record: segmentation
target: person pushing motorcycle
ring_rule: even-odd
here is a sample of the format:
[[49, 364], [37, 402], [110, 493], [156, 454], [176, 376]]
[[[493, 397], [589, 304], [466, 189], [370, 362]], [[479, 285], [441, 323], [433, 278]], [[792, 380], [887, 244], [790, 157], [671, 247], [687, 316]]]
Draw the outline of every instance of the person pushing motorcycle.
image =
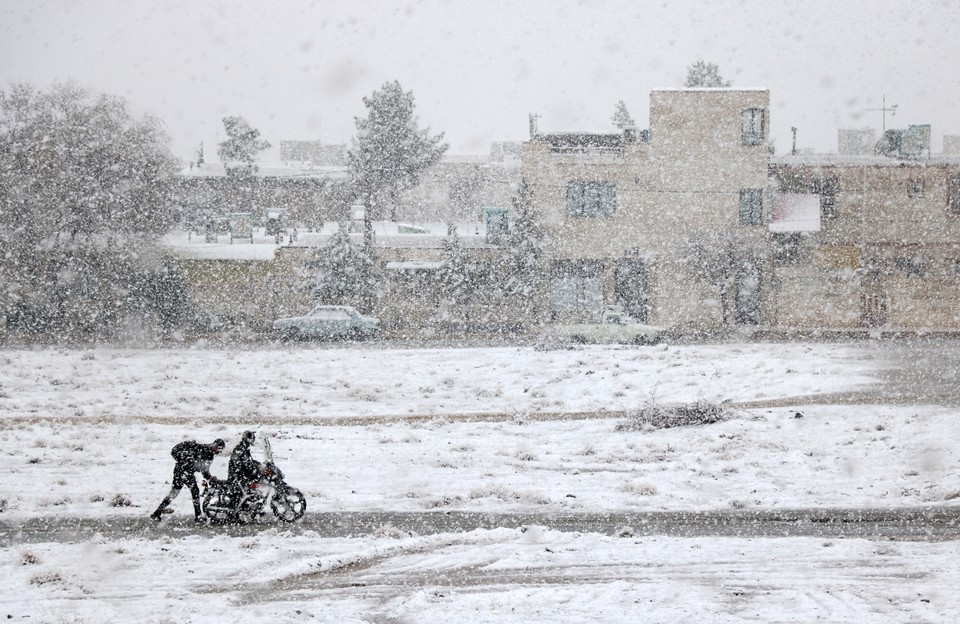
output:
[[171, 489], [155, 511], [149, 517], [159, 523], [163, 514], [173, 512], [167, 508], [176, 497], [184, 486], [189, 487], [192, 497], [196, 522], [204, 522], [204, 517], [201, 511], [200, 493], [194, 472], [200, 472], [208, 481], [215, 482], [216, 478], [210, 474], [210, 466], [216, 455], [223, 451], [226, 444], [223, 439], [217, 439], [211, 444], [202, 444], [195, 441], [183, 441], [172, 448], [171, 454], [176, 461], [174, 469]]

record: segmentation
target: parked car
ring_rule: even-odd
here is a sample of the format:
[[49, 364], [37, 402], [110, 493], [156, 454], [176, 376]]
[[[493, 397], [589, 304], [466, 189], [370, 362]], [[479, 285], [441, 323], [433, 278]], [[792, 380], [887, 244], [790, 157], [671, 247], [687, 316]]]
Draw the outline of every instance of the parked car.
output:
[[365, 338], [373, 336], [379, 331], [380, 322], [377, 318], [361, 315], [355, 308], [348, 306], [323, 305], [315, 308], [305, 316], [283, 318], [275, 320], [272, 328], [286, 338]]
[[562, 324], [554, 325], [544, 332], [543, 339], [563, 342], [586, 343], [615, 343], [647, 345], [660, 343], [666, 331], [661, 327], [644, 324], [637, 321], [625, 312], [613, 309], [609, 309], [604, 312], [600, 323]]

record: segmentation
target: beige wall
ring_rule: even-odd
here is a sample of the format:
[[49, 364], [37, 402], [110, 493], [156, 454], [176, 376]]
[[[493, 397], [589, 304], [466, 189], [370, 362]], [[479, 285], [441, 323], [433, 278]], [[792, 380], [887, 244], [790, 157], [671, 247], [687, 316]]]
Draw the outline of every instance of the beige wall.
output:
[[[749, 147], [741, 143], [741, 111], [746, 108], [762, 108], [766, 113], [766, 129], [769, 134], [769, 97], [767, 91], [705, 90], [655, 91], [651, 96], [650, 143], [625, 144], [621, 152], [609, 150], [581, 153], [558, 153], [545, 141], [532, 140], [523, 146], [523, 173], [534, 191], [534, 205], [544, 228], [548, 259], [605, 259], [608, 285], [614, 259], [638, 255], [649, 262], [648, 294], [651, 307], [649, 322], [672, 326], [714, 327], [722, 322], [722, 314], [711, 288], [691, 277], [681, 252], [693, 231], [726, 229], [756, 247], [765, 245], [766, 226], [739, 226], [739, 190], [747, 188], [767, 189], [768, 142]], [[618, 204], [612, 218], [567, 216], [567, 182], [576, 180], [614, 182]], [[606, 294], [608, 304], [612, 295], [608, 286]], [[764, 220], [769, 210], [765, 199]]]
[[[302, 263], [314, 247], [278, 247], [275, 260], [197, 259], [182, 258], [178, 260], [187, 284], [188, 303], [194, 313], [211, 321], [210, 330], [220, 331], [227, 328], [254, 332], [269, 331], [275, 318], [306, 314], [317, 303], [302, 286], [305, 276]], [[381, 293], [372, 314], [379, 318], [387, 335], [401, 335], [429, 328], [471, 329], [496, 331], [521, 327], [526, 323], [524, 303], [491, 297], [468, 305], [441, 310], [443, 300], [434, 270], [384, 268], [382, 272]], [[384, 267], [393, 262], [438, 262], [442, 260], [442, 249], [438, 248], [378, 248], [378, 259]], [[474, 262], [496, 265], [502, 251], [492, 247], [463, 250]]]
[[[960, 175], [960, 165], [934, 162], [916, 163], [878, 159], [838, 161], [824, 164], [799, 163], [786, 165], [779, 163], [773, 166], [773, 178], [802, 186], [819, 176], [832, 176], [839, 180], [834, 218], [821, 218], [821, 231], [810, 236], [816, 251], [806, 267], [776, 267], [776, 325], [783, 327], [857, 328], [878, 323], [878, 327], [894, 330], [952, 330], [960, 328], [960, 279], [953, 265], [960, 256], [960, 217], [947, 211], [948, 176]], [[900, 264], [910, 258], [923, 259], [922, 275], [909, 275]], [[871, 298], [881, 302], [882, 314], [872, 321], [865, 304]]]

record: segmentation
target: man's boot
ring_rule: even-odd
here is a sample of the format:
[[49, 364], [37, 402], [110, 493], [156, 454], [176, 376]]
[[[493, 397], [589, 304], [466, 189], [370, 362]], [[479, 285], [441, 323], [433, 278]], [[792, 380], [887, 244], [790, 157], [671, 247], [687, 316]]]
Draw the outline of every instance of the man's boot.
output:
[[173, 500], [168, 497], [163, 499], [163, 500], [156, 510], [150, 516], [151, 519], [159, 523], [161, 520], [162, 514], [168, 513], [172, 513], [172, 510], [167, 508], [172, 501]]
[[194, 501], [195, 519], [195, 523], [206, 523], [206, 516], [202, 513], [201, 508], [199, 501]]

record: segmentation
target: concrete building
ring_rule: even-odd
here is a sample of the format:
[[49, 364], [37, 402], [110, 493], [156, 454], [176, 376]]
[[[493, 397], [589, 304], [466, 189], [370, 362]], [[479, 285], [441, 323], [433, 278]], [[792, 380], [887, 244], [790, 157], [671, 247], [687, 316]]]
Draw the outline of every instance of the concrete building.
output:
[[874, 154], [876, 143], [876, 131], [871, 128], [863, 128], [859, 129], [838, 129], [838, 153], [844, 155], [865, 156]]
[[960, 135], [943, 135], [943, 154], [950, 156], [960, 156]]
[[960, 162], [943, 157], [920, 161], [875, 157], [849, 158], [835, 156], [799, 157], [786, 156], [770, 159], [771, 182], [779, 198], [813, 199], [815, 228], [785, 228], [774, 234], [775, 246], [770, 317], [770, 325], [781, 328], [875, 328], [893, 331], [960, 330]]
[[318, 140], [280, 140], [280, 155], [281, 161], [307, 164], [320, 167], [345, 167], [347, 163], [347, 146], [343, 144], [324, 144]]
[[[617, 133], [539, 132], [534, 122], [519, 161], [502, 145], [488, 158], [449, 158], [426, 173], [419, 187], [405, 193], [374, 240], [384, 280], [374, 313], [398, 334], [445, 326], [476, 331], [533, 331], [545, 322], [598, 322], [607, 306], [621, 307], [639, 320], [688, 335], [742, 328], [755, 332], [866, 331], [899, 332], [960, 332], [960, 157], [929, 154], [929, 126], [911, 126], [885, 155], [861, 154], [871, 135], [860, 130], [850, 154], [773, 156], [769, 143], [770, 107], [766, 89], [661, 89], [650, 94], [650, 129], [629, 128]], [[304, 195], [304, 208], [332, 216], [275, 251], [268, 264], [254, 262], [235, 275], [228, 262], [196, 261], [188, 267], [195, 292], [214, 299], [226, 275], [247, 305], [242, 324], [264, 326], [276, 314], [302, 311], [310, 303], [294, 286], [303, 255], [320, 244], [337, 219], [319, 191], [344, 170], [340, 167], [308, 183], [317, 195]], [[533, 212], [543, 235], [543, 289], [524, 302], [503, 296], [506, 229], [511, 226], [511, 200], [521, 179], [529, 184]], [[479, 280], [474, 295], [449, 302], [438, 289], [437, 274], [454, 221]], [[489, 237], [488, 226], [495, 225], [501, 238]]]
[[616, 304], [645, 322], [688, 331], [707, 331], [734, 322], [753, 325], [764, 322], [767, 250], [767, 168], [769, 152], [769, 93], [764, 90], [732, 89], [655, 90], [651, 95], [649, 132], [626, 131], [622, 134], [555, 133], [535, 134], [524, 147], [522, 173], [533, 189], [534, 208], [542, 223], [550, 279], [547, 321], [589, 321], [599, 319], [604, 307]]
[[929, 154], [929, 125], [890, 131], [900, 140], [880, 157], [863, 153], [872, 134], [867, 130], [840, 134], [844, 154], [773, 156], [768, 146], [769, 96], [763, 89], [658, 90], [651, 94], [649, 132], [617, 134], [537, 133], [525, 144], [522, 173], [534, 189], [535, 207], [544, 230], [550, 274], [547, 321], [597, 321], [606, 306], [619, 306], [641, 320], [685, 333], [743, 326], [776, 331], [850, 330], [917, 331], [960, 331], [960, 159], [946, 155], [935, 158]]

